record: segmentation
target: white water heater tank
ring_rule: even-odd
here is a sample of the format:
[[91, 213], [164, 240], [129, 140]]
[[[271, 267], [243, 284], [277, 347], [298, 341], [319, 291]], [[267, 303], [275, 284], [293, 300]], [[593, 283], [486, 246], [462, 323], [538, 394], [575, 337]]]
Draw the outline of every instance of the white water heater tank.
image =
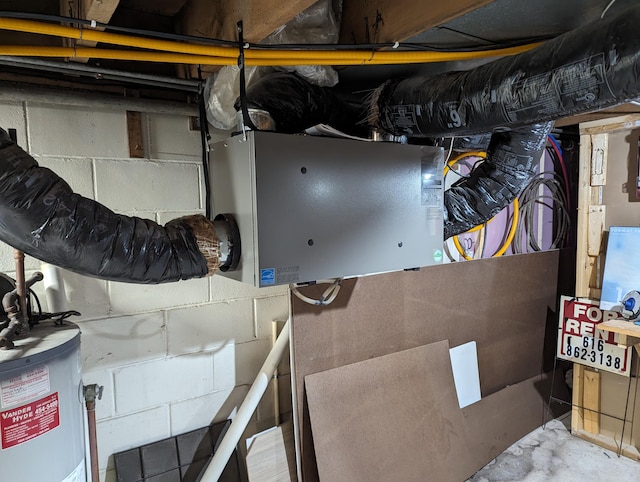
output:
[[0, 480], [20, 482], [85, 482], [84, 439], [80, 345], [80, 331], [76, 325], [69, 323], [63, 326], [55, 326], [51, 322], [34, 327], [27, 335], [15, 339], [15, 348], [0, 351]]

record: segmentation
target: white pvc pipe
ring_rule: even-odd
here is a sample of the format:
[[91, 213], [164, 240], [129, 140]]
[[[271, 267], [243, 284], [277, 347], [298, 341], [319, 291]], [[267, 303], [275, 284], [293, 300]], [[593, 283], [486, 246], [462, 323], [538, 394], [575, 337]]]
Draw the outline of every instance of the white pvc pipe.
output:
[[272, 349], [268, 355], [249, 391], [232, 422], [220, 445], [200, 480], [202, 482], [217, 482], [237, 445], [260, 401], [267, 388], [276, 368], [289, 341], [289, 334], [290, 318], [285, 324]]
[[58, 267], [44, 262], [40, 267], [44, 277], [43, 282], [47, 303], [48, 311], [54, 313], [66, 311], [66, 307], [67, 303], [64, 282]]

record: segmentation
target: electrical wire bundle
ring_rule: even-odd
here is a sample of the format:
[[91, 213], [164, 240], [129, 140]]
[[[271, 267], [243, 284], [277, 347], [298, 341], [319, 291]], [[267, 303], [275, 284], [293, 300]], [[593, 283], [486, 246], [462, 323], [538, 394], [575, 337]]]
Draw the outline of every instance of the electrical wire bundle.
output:
[[[524, 189], [521, 195], [520, 212], [521, 221], [517, 229], [515, 237], [517, 241], [513, 246], [514, 253], [533, 252], [545, 249], [555, 249], [566, 245], [569, 235], [571, 202], [569, 186], [570, 182], [567, 167], [558, 141], [553, 135], [549, 135], [546, 151], [562, 174], [562, 177], [552, 171], [542, 172], [533, 178], [529, 185]], [[554, 234], [552, 242], [548, 248], [540, 246], [535, 235], [535, 213], [541, 206], [546, 207], [552, 211], [554, 216]]]
[[[566, 241], [569, 229], [570, 220], [566, 197], [562, 180], [558, 175], [551, 171], [540, 173], [532, 179], [520, 195], [520, 216], [521, 220], [516, 229], [515, 242], [512, 246], [514, 253], [533, 252], [543, 250], [536, 236], [536, 216], [539, 206], [543, 206], [553, 211], [555, 223], [554, 236], [549, 247], [544, 249], [555, 249], [563, 246]], [[542, 215], [538, 211], [538, 216]]]

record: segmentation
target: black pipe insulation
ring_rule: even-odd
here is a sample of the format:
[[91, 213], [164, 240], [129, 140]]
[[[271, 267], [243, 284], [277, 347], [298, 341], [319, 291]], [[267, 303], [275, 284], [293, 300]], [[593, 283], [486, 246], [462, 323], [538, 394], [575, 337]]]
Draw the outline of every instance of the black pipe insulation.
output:
[[505, 57], [472, 70], [388, 81], [379, 87], [373, 95], [368, 118], [372, 125], [393, 134], [414, 137], [447, 137], [490, 132], [507, 127], [512, 129], [613, 106], [640, 96], [640, 36], [637, 29], [640, 24], [640, 6], [636, 6], [617, 16], [606, 17], [552, 39], [532, 50], [510, 57]]
[[212, 224], [205, 216], [188, 216], [171, 221], [163, 227], [152, 221], [117, 214], [97, 202], [74, 193], [69, 185], [52, 171], [39, 166], [35, 160], [12, 141], [6, 132], [0, 128], [0, 240], [40, 260], [86, 275], [108, 280], [141, 283], [160, 283], [212, 275], [219, 265], [219, 242]]

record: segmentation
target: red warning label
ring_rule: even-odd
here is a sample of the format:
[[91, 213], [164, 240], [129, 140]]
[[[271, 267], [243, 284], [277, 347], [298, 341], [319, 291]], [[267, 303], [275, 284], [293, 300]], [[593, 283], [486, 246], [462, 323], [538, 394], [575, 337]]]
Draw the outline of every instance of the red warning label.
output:
[[28, 441], [46, 433], [60, 425], [59, 416], [59, 410], [58, 393], [56, 392], [34, 402], [7, 410], [0, 413], [0, 423], [1, 441], [2, 449], [6, 449]]

